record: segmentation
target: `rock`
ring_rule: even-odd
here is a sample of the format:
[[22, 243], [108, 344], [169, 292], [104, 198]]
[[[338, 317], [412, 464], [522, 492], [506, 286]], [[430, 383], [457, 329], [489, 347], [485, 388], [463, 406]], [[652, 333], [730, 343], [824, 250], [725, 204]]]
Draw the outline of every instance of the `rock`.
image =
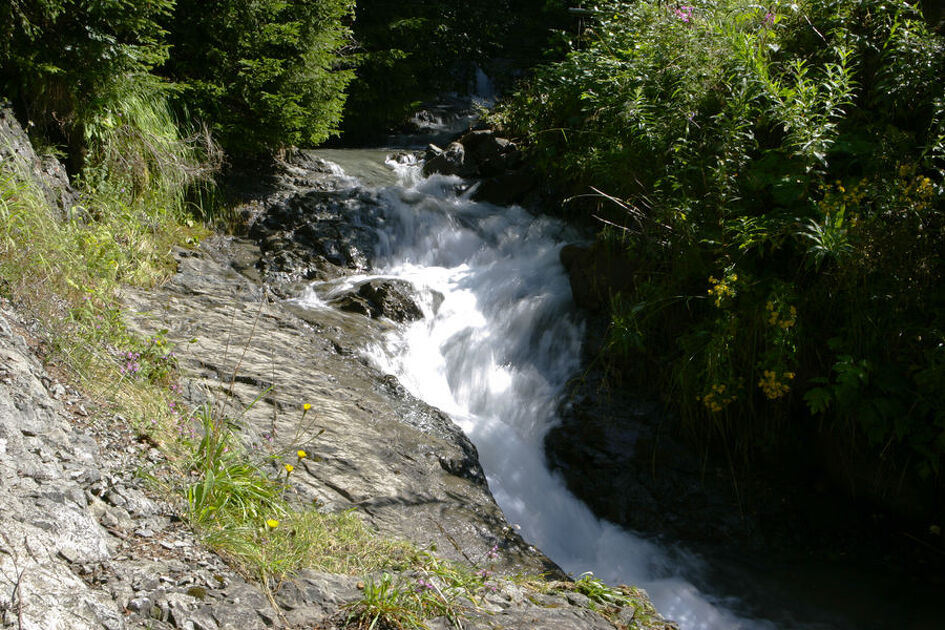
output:
[[64, 218], [72, 216], [74, 207], [79, 203], [79, 194], [70, 184], [66, 170], [54, 155], [38, 156], [30, 142], [28, 136], [14, 114], [12, 109], [0, 100], [0, 163], [12, 163], [14, 168], [26, 173], [39, 188], [49, 204], [59, 210], [60, 216]]
[[538, 181], [534, 174], [525, 169], [519, 169], [490, 177], [480, 182], [472, 195], [474, 200], [504, 206], [523, 203], [533, 192], [536, 188]]
[[331, 304], [345, 311], [356, 313], [374, 318], [385, 317], [397, 322], [414, 321], [423, 318], [423, 313], [411, 295], [416, 291], [411, 283], [401, 280], [374, 279], [361, 283], [351, 290], [332, 300]]
[[538, 179], [531, 170], [524, 165], [523, 155], [510, 140], [497, 136], [491, 129], [468, 131], [456, 142], [451, 143], [445, 151], [434, 145], [430, 145], [425, 154], [424, 175], [428, 176], [434, 173], [481, 179], [473, 193], [473, 199], [500, 205], [522, 203], [531, 198], [537, 189]]
[[453, 142], [444, 150], [439, 150], [434, 144], [428, 151], [427, 155], [432, 157], [424, 163], [423, 174], [428, 177], [433, 174], [454, 175], [462, 177], [472, 177], [478, 173], [478, 166], [474, 159], [467, 159], [466, 152], [463, 145], [459, 142]]
[[509, 140], [496, 136], [492, 130], [477, 130], [468, 132], [458, 141], [463, 147], [469, 161], [476, 166], [476, 174], [480, 177], [489, 177], [501, 174], [510, 168], [508, 155], [516, 151], [515, 145]]
[[704, 470], [700, 464], [703, 459], [672, 434], [673, 421], [655, 404], [642, 402], [640, 397], [625, 390], [607, 388], [602, 370], [590, 369], [571, 391], [570, 399], [560, 410], [561, 422], [546, 435], [545, 444], [549, 465], [561, 472], [569, 488], [600, 517], [645, 533], [658, 533], [693, 542], [721, 541], [750, 535], [753, 528], [742, 516], [730, 478], [714, 469]]
[[217, 604], [209, 607], [209, 614], [216, 623], [219, 630], [263, 630], [266, 626], [255, 610], [242, 607], [236, 607], [225, 604]]
[[249, 237], [259, 245], [262, 253], [255, 266], [268, 283], [282, 283], [305, 280], [334, 278], [347, 273], [363, 271], [369, 267], [369, 256], [375, 249], [377, 237], [374, 227], [379, 219], [379, 208], [375, 199], [366, 193], [351, 190], [343, 191], [317, 191], [306, 192], [272, 204], [252, 222], [248, 229]]
[[611, 251], [599, 242], [595, 242], [592, 246], [568, 245], [560, 251], [560, 259], [568, 274], [574, 300], [578, 306], [593, 312], [601, 312], [609, 308], [611, 295], [631, 290], [634, 282], [632, 262], [619, 252]]

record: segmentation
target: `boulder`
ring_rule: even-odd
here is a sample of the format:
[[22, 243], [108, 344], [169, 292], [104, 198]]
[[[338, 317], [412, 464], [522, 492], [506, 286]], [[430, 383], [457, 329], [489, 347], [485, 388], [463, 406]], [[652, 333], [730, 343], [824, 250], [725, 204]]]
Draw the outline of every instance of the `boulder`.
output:
[[362, 191], [344, 190], [310, 190], [273, 202], [251, 222], [247, 235], [260, 246], [262, 254], [256, 265], [262, 279], [272, 284], [317, 279], [321, 280], [333, 278], [352, 272], [362, 272], [368, 270], [370, 253], [374, 251], [377, 239], [376, 231], [373, 227], [379, 219], [379, 206], [371, 195]]
[[611, 296], [631, 290], [634, 282], [632, 262], [620, 252], [611, 251], [601, 243], [597, 242], [590, 246], [568, 245], [560, 251], [560, 260], [568, 273], [574, 301], [580, 307], [593, 312], [602, 312], [608, 310]]
[[459, 142], [453, 142], [444, 151], [431, 144], [427, 152], [427, 159], [423, 168], [423, 175], [428, 176], [433, 174], [454, 175], [462, 177], [474, 177], [478, 172], [478, 167], [474, 159], [467, 159], [465, 147]]
[[483, 180], [472, 194], [474, 200], [502, 206], [523, 203], [536, 188], [538, 184], [537, 178], [528, 169], [521, 169], [513, 171], [506, 172]]
[[518, 155], [514, 144], [509, 140], [496, 136], [492, 130], [475, 130], [464, 135], [459, 142], [464, 148], [469, 161], [477, 166], [477, 175], [481, 177], [489, 177], [500, 174], [510, 168], [508, 156], [513, 153]]
[[423, 318], [423, 312], [411, 296], [415, 291], [415, 287], [408, 282], [401, 280], [375, 279], [360, 284], [353, 289], [334, 299], [331, 303], [344, 311], [358, 313], [373, 318], [385, 317], [397, 322], [415, 321]]

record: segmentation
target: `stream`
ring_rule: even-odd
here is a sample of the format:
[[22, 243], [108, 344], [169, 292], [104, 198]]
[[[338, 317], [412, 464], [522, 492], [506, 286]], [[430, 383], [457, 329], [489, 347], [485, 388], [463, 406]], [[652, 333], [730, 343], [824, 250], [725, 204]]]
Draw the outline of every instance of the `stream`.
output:
[[764, 581], [748, 569], [718, 570], [715, 561], [666, 541], [656, 542], [597, 518], [546, 465], [542, 439], [554, 423], [565, 383], [579, 371], [584, 324], [572, 302], [569, 281], [559, 261], [560, 248], [583, 237], [559, 220], [534, 215], [519, 207], [502, 208], [472, 201], [461, 179], [439, 175], [423, 178], [416, 163], [383, 162], [386, 152], [336, 150], [316, 152], [359, 178], [346, 176], [346, 185], [372, 187], [380, 197], [380, 232], [372, 274], [313, 284], [299, 301], [312, 308], [325, 308], [326, 300], [369, 278], [396, 278], [414, 284], [425, 317], [411, 324], [397, 327], [364, 351], [377, 368], [394, 375], [413, 394], [448, 413], [476, 445], [492, 493], [510, 521], [520, 528], [520, 534], [576, 578], [587, 571], [607, 582], [634, 584], [646, 588], [660, 612], [686, 630], [766, 630], [776, 628], [838, 629], [884, 627], [856, 619], [861, 600], [855, 598], [840, 612], [791, 600], [798, 573], [785, 576], [785, 584], [771, 578], [768, 600], [746, 603], [740, 596]]

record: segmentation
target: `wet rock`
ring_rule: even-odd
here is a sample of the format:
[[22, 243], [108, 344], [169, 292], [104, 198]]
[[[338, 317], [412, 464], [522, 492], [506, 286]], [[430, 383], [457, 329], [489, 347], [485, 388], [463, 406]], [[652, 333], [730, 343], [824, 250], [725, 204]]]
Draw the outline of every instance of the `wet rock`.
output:
[[464, 146], [459, 142], [452, 142], [444, 151], [435, 145], [430, 145], [427, 151], [423, 171], [424, 176], [429, 176], [433, 174], [454, 175], [462, 177], [472, 177], [478, 173], [478, 166], [474, 160], [467, 160]]
[[491, 129], [469, 131], [444, 151], [435, 145], [431, 145], [426, 151], [423, 173], [428, 176], [434, 173], [481, 179], [473, 195], [474, 200], [503, 205], [522, 203], [532, 197], [538, 187], [538, 179], [524, 162], [523, 154], [510, 140], [497, 136]]
[[378, 204], [370, 195], [359, 191], [329, 191], [315, 190], [273, 203], [250, 224], [247, 235], [259, 245], [261, 252], [256, 267], [268, 283], [282, 283], [303, 280], [335, 278], [343, 274], [367, 270], [369, 264], [369, 253], [374, 251], [377, 238], [375, 230], [378, 220]]
[[490, 203], [501, 206], [523, 203], [532, 195], [538, 184], [538, 179], [530, 170], [523, 168], [487, 178], [480, 182], [472, 195], [473, 199], [477, 201]]
[[332, 300], [332, 304], [342, 310], [363, 315], [374, 318], [385, 317], [397, 322], [415, 321], [423, 318], [423, 313], [412, 296], [415, 292], [413, 285], [403, 280], [374, 279], [361, 283], [353, 289]]
[[705, 460], [674, 436], [674, 424], [656, 404], [644, 402], [626, 390], [607, 388], [602, 371], [593, 369], [586, 372], [583, 382], [575, 384], [569, 400], [560, 410], [561, 422], [546, 435], [545, 446], [550, 465], [561, 472], [569, 488], [599, 516], [641, 532], [657, 532], [693, 542], [722, 541], [751, 536], [753, 524], [743, 518], [731, 479], [723, 470], [704, 466]]
[[521, 160], [521, 155], [512, 142], [507, 139], [496, 136], [492, 130], [476, 130], [466, 133], [459, 141], [465, 151], [471, 164], [475, 164], [476, 174], [480, 177], [492, 177], [518, 165]]

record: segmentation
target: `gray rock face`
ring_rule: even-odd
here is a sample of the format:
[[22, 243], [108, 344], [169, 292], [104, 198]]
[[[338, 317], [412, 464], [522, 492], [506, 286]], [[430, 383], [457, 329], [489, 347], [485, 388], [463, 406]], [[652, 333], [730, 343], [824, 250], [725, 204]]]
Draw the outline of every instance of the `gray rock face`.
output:
[[[148, 497], [134, 473], [143, 461], [160, 461], [160, 454], [148, 444], [141, 442], [120, 417], [87, 418], [84, 405], [92, 406], [73, 389], [52, 379], [41, 367], [24, 340], [11, 326], [17, 316], [0, 308], [0, 513], [4, 514], [0, 534], [0, 616], [2, 627], [44, 630], [151, 628], [155, 630], [174, 628], [265, 628], [265, 617], [274, 615], [266, 597], [204, 548], [178, 518], [174, 507]], [[227, 623], [215, 620], [225, 615]], [[86, 426], [78, 427], [79, 417]]]
[[14, 332], [5, 313], [0, 313], [0, 480], [0, 513], [4, 514], [0, 537], [0, 602], [4, 623], [27, 629], [125, 627], [120, 610], [106, 594], [88, 587], [76, 567], [104, 562], [109, 558], [106, 532], [96, 521], [87, 503], [84, 489], [77, 480], [92, 478], [97, 452], [95, 442], [84, 435], [77, 434], [63, 418], [61, 405], [52, 399], [42, 381], [50, 381], [21, 338]]
[[30, 176], [40, 189], [50, 205], [59, 209], [63, 217], [71, 215], [73, 207], [78, 203], [79, 197], [78, 193], [70, 184], [66, 170], [56, 157], [49, 155], [41, 157], [37, 155], [26, 134], [10, 107], [6, 106], [0, 100], [0, 163], [10, 161], [14, 168]]

